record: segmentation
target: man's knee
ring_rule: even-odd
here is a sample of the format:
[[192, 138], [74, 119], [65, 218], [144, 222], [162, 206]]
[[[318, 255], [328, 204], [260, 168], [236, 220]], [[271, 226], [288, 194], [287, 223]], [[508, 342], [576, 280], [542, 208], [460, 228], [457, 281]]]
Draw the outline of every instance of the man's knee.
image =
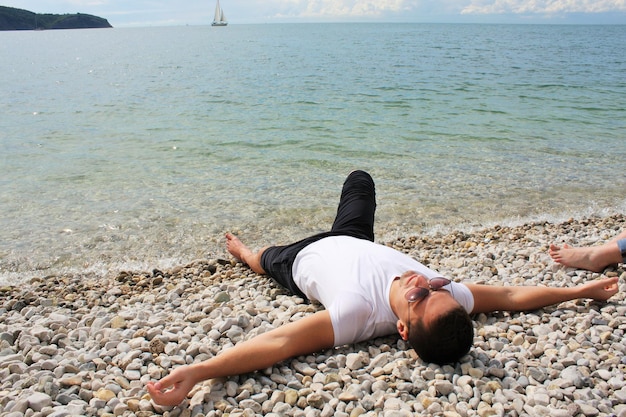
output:
[[361, 170], [354, 170], [349, 173], [348, 178], [353, 177], [359, 177], [361, 176], [366, 177], [371, 179], [372, 178], [370, 174], [365, 171]]
[[374, 189], [374, 183], [373, 179], [370, 174], [365, 171], [361, 170], [355, 170], [350, 173], [346, 179], [344, 185], [349, 184], [353, 184], [361, 188], [369, 188]]

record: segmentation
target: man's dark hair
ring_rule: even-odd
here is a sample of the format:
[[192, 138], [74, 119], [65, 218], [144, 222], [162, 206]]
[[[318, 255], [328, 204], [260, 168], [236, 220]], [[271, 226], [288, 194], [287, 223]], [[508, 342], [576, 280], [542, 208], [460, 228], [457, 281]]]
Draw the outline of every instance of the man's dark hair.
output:
[[435, 363], [441, 365], [455, 362], [468, 353], [473, 343], [473, 337], [474, 333], [472, 321], [468, 314], [463, 307], [459, 306], [442, 315], [426, 326], [420, 318], [416, 323], [411, 325], [408, 341], [420, 358], [425, 361]]

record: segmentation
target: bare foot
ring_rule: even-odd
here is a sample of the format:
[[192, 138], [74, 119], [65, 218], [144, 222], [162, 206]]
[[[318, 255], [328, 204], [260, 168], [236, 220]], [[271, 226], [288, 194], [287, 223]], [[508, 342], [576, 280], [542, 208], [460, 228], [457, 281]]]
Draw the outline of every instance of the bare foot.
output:
[[253, 254], [250, 250], [246, 245], [242, 243], [240, 239], [234, 235], [230, 233], [225, 233], [226, 241], [226, 246], [229, 253], [239, 260], [245, 262], [245, 256]]
[[606, 267], [612, 263], [611, 258], [607, 258], [604, 246], [572, 247], [566, 244], [560, 247], [551, 243], [549, 253], [553, 260], [565, 266], [587, 270], [595, 272], [601, 272]]
[[236, 258], [247, 265], [255, 272], [262, 274], [266, 274], [260, 263], [262, 253], [266, 249], [264, 248], [257, 252], [253, 252], [236, 236], [230, 233], [225, 233], [226, 241], [226, 246], [229, 253]]

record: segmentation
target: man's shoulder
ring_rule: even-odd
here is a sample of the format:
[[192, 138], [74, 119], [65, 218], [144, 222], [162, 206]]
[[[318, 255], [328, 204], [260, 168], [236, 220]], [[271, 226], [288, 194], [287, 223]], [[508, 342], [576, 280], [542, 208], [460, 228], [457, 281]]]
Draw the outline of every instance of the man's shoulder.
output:
[[336, 297], [334, 302], [328, 308], [335, 335], [335, 344], [340, 345], [348, 343], [353, 343], [369, 337], [369, 332], [375, 322], [375, 312], [372, 302], [362, 295], [355, 292], [344, 292]]
[[333, 303], [328, 309], [333, 310], [337, 313], [337, 317], [341, 319], [354, 320], [359, 321], [366, 320], [370, 317], [374, 310], [373, 302], [359, 292], [354, 291], [341, 291], [336, 297]]

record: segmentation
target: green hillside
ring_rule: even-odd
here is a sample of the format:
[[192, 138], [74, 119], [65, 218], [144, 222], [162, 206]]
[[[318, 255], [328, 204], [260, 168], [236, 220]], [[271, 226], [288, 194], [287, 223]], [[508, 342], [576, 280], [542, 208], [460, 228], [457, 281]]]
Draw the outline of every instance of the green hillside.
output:
[[112, 27], [106, 19], [91, 15], [79, 13], [75, 14], [39, 14], [26, 10], [2, 6], [0, 6], [0, 30], [26, 30], [71, 29], [98, 28], [108, 28]]

